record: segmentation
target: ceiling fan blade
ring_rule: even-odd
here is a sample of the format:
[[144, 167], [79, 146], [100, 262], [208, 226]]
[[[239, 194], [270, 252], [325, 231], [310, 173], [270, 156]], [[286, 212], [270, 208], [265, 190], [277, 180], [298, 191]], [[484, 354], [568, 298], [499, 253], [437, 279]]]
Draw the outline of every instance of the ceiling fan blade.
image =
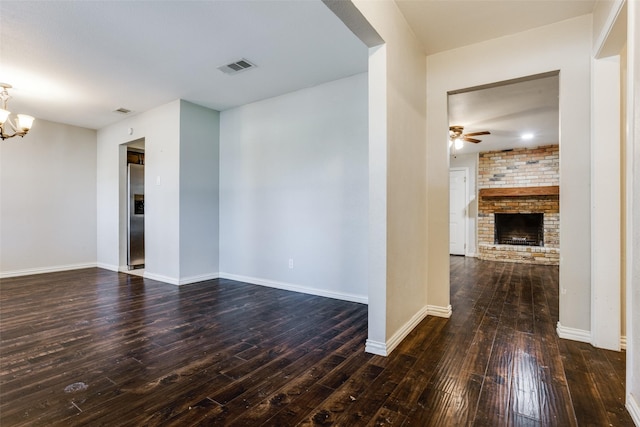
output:
[[475, 143], [480, 143], [481, 141], [482, 140], [472, 138], [464, 137], [463, 140], [468, 142]]
[[490, 135], [490, 132], [488, 131], [479, 131], [481, 132], [476, 132], [468, 133], [464, 134], [465, 137], [474, 136], [486, 135]]

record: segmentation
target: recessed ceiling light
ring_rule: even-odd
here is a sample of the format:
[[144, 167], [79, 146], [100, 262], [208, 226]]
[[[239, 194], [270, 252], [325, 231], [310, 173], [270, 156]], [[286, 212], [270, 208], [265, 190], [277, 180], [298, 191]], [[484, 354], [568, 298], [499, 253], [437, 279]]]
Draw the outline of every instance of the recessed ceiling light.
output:
[[532, 140], [534, 138], [534, 134], [532, 133], [525, 133], [521, 134], [521, 139], [524, 140]]

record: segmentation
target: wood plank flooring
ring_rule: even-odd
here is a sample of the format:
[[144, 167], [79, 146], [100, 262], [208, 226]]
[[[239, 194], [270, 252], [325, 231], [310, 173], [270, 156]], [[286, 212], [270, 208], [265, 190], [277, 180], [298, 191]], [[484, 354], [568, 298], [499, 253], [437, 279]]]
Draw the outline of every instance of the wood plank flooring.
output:
[[625, 354], [595, 349], [589, 345], [558, 339], [555, 330], [558, 314], [558, 268], [491, 262], [461, 257], [451, 257], [453, 316], [449, 319], [427, 317], [388, 358], [364, 353], [367, 330], [367, 306], [224, 280], [216, 280], [180, 287], [99, 269], [90, 269], [5, 279], [0, 284], [0, 426], [74, 425], [109, 426], [296, 426], [634, 426], [624, 407]]

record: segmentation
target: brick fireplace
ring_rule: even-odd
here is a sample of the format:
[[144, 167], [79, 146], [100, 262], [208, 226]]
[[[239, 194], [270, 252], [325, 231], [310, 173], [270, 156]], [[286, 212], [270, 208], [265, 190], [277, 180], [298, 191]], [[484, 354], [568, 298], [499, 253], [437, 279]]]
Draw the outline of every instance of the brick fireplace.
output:
[[[478, 181], [479, 196], [478, 203], [478, 240], [479, 258], [487, 260], [554, 265], [559, 264], [559, 153], [557, 145], [534, 148], [480, 153], [479, 158]], [[500, 222], [512, 223], [506, 237], [500, 235]], [[496, 227], [496, 217], [498, 221], [498, 231]]]

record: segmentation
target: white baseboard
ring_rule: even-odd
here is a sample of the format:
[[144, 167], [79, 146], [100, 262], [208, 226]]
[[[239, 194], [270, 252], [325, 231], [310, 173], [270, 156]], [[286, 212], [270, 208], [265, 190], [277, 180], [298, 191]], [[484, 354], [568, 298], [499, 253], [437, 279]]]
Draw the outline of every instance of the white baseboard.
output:
[[112, 271], [118, 272], [120, 271], [120, 267], [116, 265], [114, 265], [98, 262], [97, 265], [98, 268], [100, 268]]
[[143, 277], [149, 279], [158, 281], [174, 285], [180, 285], [180, 282], [178, 278], [171, 277], [152, 273], [145, 271], [143, 275]]
[[591, 335], [590, 331], [583, 330], [562, 326], [560, 322], [557, 322], [557, 333], [560, 338], [567, 339], [580, 342], [591, 343]]
[[221, 272], [219, 274], [219, 278], [232, 280], [280, 289], [314, 295], [347, 301], [365, 304], [368, 304], [368, 297], [366, 296], [344, 293], [308, 287], [306, 286], [264, 279], [233, 274]]
[[425, 306], [420, 310], [406, 323], [387, 341], [386, 346], [387, 350], [387, 354], [390, 354], [406, 337], [429, 313], [428, 306]]
[[214, 272], [216, 273], [211, 273], [203, 275], [193, 276], [179, 279], [179, 283], [181, 285], [186, 285], [205, 281], [210, 280], [218, 279], [220, 277], [218, 272]]
[[386, 356], [388, 355], [387, 350], [387, 346], [384, 342], [375, 341], [367, 339], [366, 341], [365, 350], [368, 353], [374, 354], [382, 356]]
[[49, 273], [73, 270], [98, 267], [98, 263], [92, 263], [75, 264], [56, 266], [36, 268], [8, 271], [4, 272], [0, 272], [0, 279], [7, 278], [25, 276], [29, 275]]
[[466, 255], [464, 256], [469, 257], [476, 257], [478, 256], [476, 252], [469, 252], [464, 254]]
[[[178, 279], [171, 277], [156, 274], [145, 271], [142, 277], [158, 281], [175, 285], [186, 285], [208, 280], [210, 280], [219, 278], [219, 273], [211, 273], [203, 275], [194, 276]], [[129, 270], [128, 266], [117, 266], [98, 262], [97, 267], [117, 272], [129, 273], [133, 270]]]
[[446, 307], [439, 306], [427, 305], [427, 314], [433, 316], [446, 318], [450, 318], [452, 314], [452, 307], [453, 306], [449, 305]]
[[211, 273], [203, 275], [193, 276], [182, 278], [176, 278], [152, 273], [145, 271], [142, 277], [178, 286], [187, 285], [195, 283], [219, 278], [219, 273]]
[[[557, 324], [557, 333], [560, 338], [567, 339], [580, 342], [588, 343], [593, 345], [590, 331], [583, 330], [562, 326], [559, 321]], [[620, 336], [620, 350], [626, 350], [627, 346], [627, 340], [626, 336]]]
[[636, 400], [634, 394], [627, 394], [626, 405], [625, 405], [630, 415], [636, 426], [640, 426], [640, 403]]
[[406, 323], [385, 343], [369, 340], [366, 341], [365, 352], [383, 356], [388, 356], [406, 337], [429, 313], [428, 306], [426, 306], [419, 311]]

